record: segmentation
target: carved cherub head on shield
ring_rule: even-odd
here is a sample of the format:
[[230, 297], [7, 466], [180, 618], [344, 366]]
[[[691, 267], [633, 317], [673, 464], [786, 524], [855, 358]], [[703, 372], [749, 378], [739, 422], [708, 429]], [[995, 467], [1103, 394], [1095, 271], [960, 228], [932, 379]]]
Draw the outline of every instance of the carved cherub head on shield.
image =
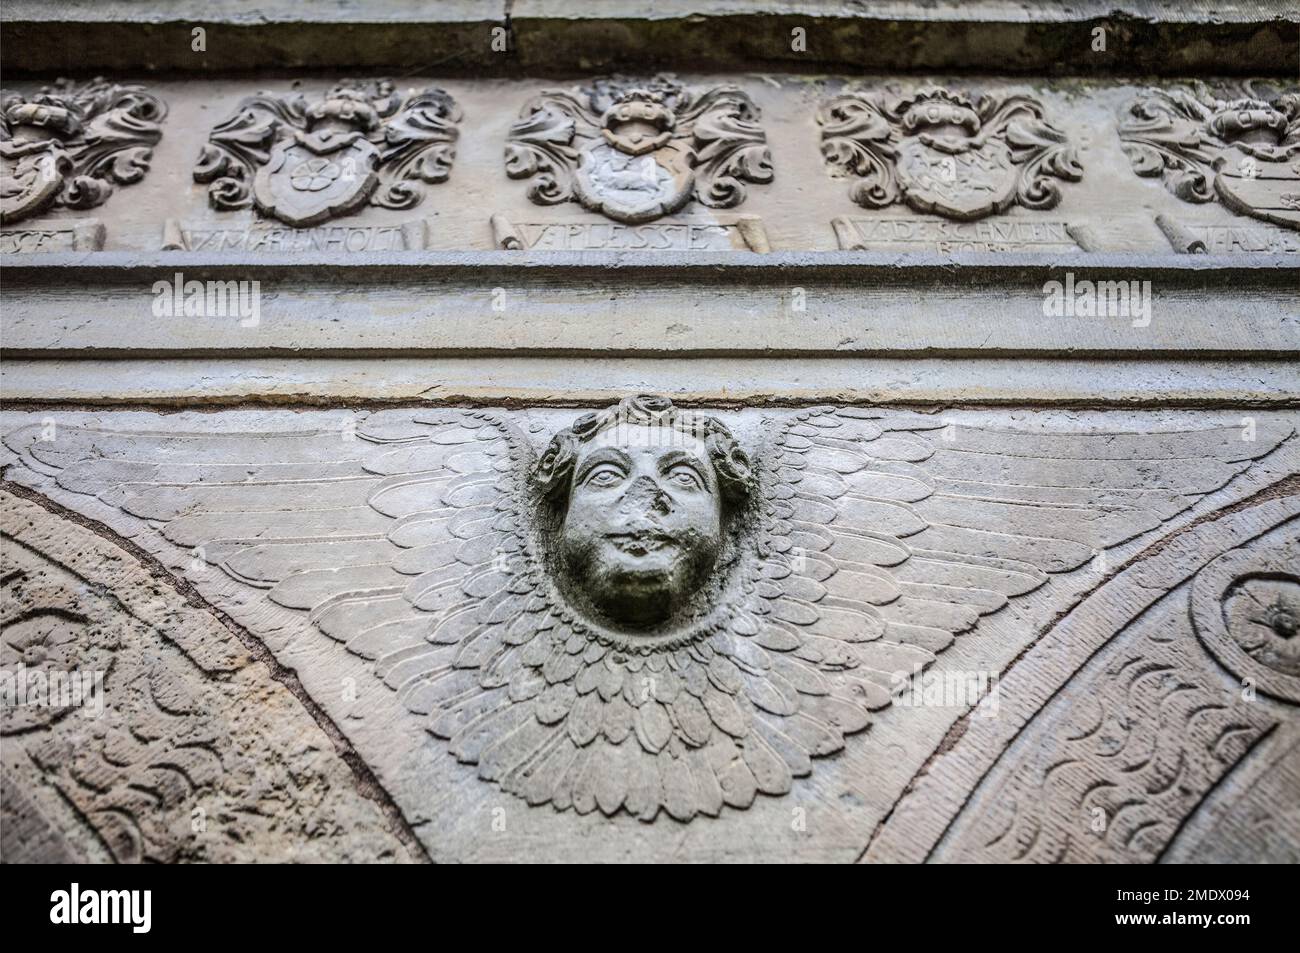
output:
[[532, 479], [542, 498], [542, 527], [551, 540], [551, 570], [567, 601], [600, 626], [635, 631], [650, 639], [676, 628], [682, 618], [695, 616], [710, 581], [730, 558], [734, 533], [755, 486], [749, 458], [725, 425], [714, 417], [682, 411], [664, 397], [632, 397], [600, 412], [586, 415], [555, 435], [533, 470]]

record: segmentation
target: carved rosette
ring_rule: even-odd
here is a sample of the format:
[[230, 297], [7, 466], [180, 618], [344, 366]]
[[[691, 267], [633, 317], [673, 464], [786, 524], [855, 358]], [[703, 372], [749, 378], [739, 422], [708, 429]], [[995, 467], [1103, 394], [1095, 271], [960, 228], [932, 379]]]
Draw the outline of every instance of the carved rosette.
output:
[[435, 86], [403, 97], [388, 80], [368, 84], [340, 83], [314, 103], [299, 95], [256, 94], [241, 101], [233, 114], [214, 128], [194, 170], [194, 181], [209, 184], [208, 199], [214, 209], [231, 210], [255, 206], [259, 212], [296, 227], [306, 227], [353, 212], [367, 204], [394, 209], [411, 209], [424, 198], [424, 185], [441, 183], [450, 176], [461, 113], [451, 96]]
[[1038, 210], [1054, 208], [1062, 198], [1057, 180], [1080, 181], [1083, 170], [1065, 134], [1044, 118], [1042, 104], [1028, 96], [982, 97], [976, 102], [962, 94], [933, 86], [901, 100], [859, 90], [836, 98], [821, 108], [816, 118], [822, 129], [822, 153], [833, 175], [853, 178], [849, 197], [864, 208], [880, 209], [902, 201], [917, 211], [937, 213], [953, 220], [970, 221], [1003, 211], [1013, 205]]
[[732, 86], [720, 86], [701, 92], [685, 89], [670, 76], [660, 75], [643, 84], [621, 77], [598, 80], [577, 92], [548, 91], [528, 102], [510, 132], [505, 154], [507, 175], [529, 181], [527, 193], [532, 202], [546, 206], [571, 201], [625, 224], [646, 222], [680, 210], [693, 199], [711, 208], [732, 208], [744, 202], [747, 183], [770, 183], [774, 175], [759, 110], [747, 94]]
[[1245, 685], [1257, 687], [1259, 691], [1284, 701], [1300, 704], [1300, 592], [1300, 578], [1296, 569], [1300, 555], [1300, 537], [1294, 536], [1272, 551], [1237, 550], [1222, 557], [1199, 574], [1192, 589], [1191, 618], [1196, 634], [1214, 658]]
[[1233, 211], [1293, 229], [1300, 229], [1300, 91], [1273, 93], [1258, 90], [1249, 80], [1231, 89], [1227, 98], [1217, 98], [1203, 88], [1153, 89], [1130, 103], [1120, 121], [1120, 138], [1136, 175], [1160, 178], [1169, 191], [1186, 202], [1207, 203], [1217, 198]]
[[153, 147], [161, 138], [161, 123], [167, 112], [164, 102], [138, 85], [119, 85], [97, 78], [83, 85], [64, 78], [30, 96], [7, 91], [0, 92], [0, 223], [9, 224], [53, 208], [90, 209], [105, 203], [116, 186], [139, 182], [149, 169]]

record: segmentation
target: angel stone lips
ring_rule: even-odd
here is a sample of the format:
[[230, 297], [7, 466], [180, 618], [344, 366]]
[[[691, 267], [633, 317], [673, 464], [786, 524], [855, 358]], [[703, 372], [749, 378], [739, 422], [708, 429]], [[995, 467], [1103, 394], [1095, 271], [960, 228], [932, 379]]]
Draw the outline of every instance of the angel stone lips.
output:
[[678, 541], [675, 536], [655, 529], [642, 529], [638, 530], [606, 533], [603, 537], [620, 550], [633, 556], [642, 556], [669, 546], [678, 546]]

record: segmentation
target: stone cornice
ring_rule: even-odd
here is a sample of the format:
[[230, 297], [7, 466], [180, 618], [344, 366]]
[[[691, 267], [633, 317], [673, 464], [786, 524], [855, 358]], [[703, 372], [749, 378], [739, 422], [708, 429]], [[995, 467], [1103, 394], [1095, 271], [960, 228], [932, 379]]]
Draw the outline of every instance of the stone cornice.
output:
[[[1241, 4], [1137, 0], [1026, 5], [996, 2], [929, 4], [894, 2], [870, 5], [794, 3], [621, 3], [594, 5], [556, 0], [392, 4], [377, 14], [364, 4], [355, 11], [312, 10], [300, 3], [49, 3], [12, 1], [2, 17], [10, 74], [119, 69], [192, 72], [339, 67], [391, 69], [398, 64], [485, 76], [572, 72], [613, 68], [678, 68], [859, 71], [948, 69], [1055, 74], [1258, 74], [1294, 76], [1300, 22], [1293, 4], [1280, 0]], [[207, 29], [213, 40], [201, 54], [190, 49], [193, 28]], [[1109, 32], [1108, 53], [1089, 53], [1096, 28]], [[791, 50], [792, 30], [806, 30], [806, 49]], [[493, 29], [505, 31], [507, 52], [493, 49]]]
[[[1060, 259], [1030, 255], [902, 256], [873, 253], [665, 255], [653, 260], [617, 253], [399, 253], [352, 256], [209, 256], [196, 253], [12, 256], [3, 273], [6, 400], [100, 402], [397, 400], [550, 401], [598, 400], [643, 378], [690, 400], [764, 399], [800, 403], [826, 400], [1128, 405], [1291, 405], [1300, 391], [1300, 315], [1295, 304], [1296, 268], [1280, 256], [1086, 255]], [[259, 310], [251, 322], [232, 312], [158, 316], [156, 283], [181, 286], [255, 281]], [[1087, 282], [1122, 282], [1146, 295], [1143, 314], [1047, 315], [1043, 309], [1051, 281], [1079, 289]]]

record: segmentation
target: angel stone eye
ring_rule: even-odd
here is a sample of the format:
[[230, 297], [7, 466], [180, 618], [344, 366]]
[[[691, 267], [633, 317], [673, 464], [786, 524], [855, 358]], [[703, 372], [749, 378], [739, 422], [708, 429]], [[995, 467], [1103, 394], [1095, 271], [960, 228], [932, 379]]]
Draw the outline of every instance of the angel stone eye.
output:
[[673, 484], [684, 488], [697, 489], [703, 489], [703, 481], [693, 468], [684, 465], [680, 465], [669, 471], [668, 478]]
[[586, 483], [599, 487], [612, 487], [622, 480], [623, 474], [618, 468], [612, 465], [604, 465], [596, 468], [587, 476]]

